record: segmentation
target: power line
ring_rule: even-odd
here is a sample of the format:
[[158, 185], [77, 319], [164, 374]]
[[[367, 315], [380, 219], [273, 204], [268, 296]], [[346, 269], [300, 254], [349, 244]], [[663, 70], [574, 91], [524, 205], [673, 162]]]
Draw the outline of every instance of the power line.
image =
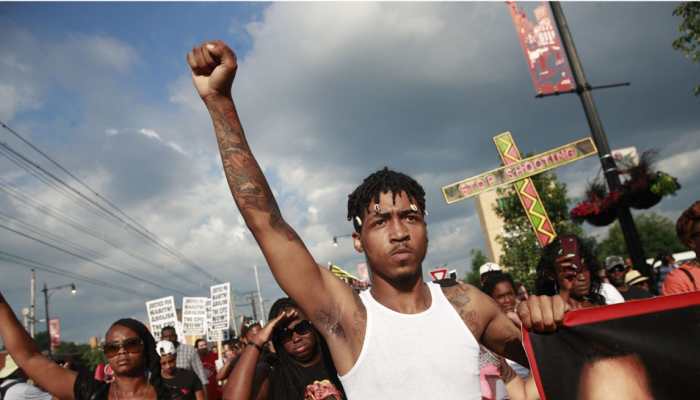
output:
[[26, 231], [28, 231], [38, 236], [43, 239], [53, 241], [55, 245], [64, 247], [62, 248], [67, 248], [75, 252], [81, 252], [89, 257], [99, 259], [104, 259], [108, 257], [92, 249], [83, 246], [60, 236], [54, 234], [32, 224], [12, 217], [4, 213], [0, 212], [0, 219], [4, 219], [22, 227]]
[[33, 199], [29, 196], [17, 188], [14, 188], [0, 177], [0, 189], [9, 195], [19, 200], [23, 205], [32, 207], [43, 214], [58, 220], [68, 225], [77, 231], [101, 241], [118, 250], [140, 261], [157, 268], [175, 276], [186, 283], [199, 286], [189, 278], [175, 271], [169, 270], [165, 267], [149, 260], [142, 256], [125, 249], [121, 246], [104, 237], [104, 235], [95, 231], [57, 209]]
[[119, 269], [96, 260], [92, 259], [55, 245], [38, 238], [16, 230], [3, 224], [0, 224], [0, 228], [4, 229], [26, 238], [33, 240], [60, 251], [109, 270], [149, 284], [168, 291], [173, 291], [186, 296], [188, 294], [175, 289], [166, 287], [154, 282]]
[[30, 142], [3, 122], [0, 120], [0, 125], [19, 139], [52, 163], [79, 183], [90, 192], [129, 220], [128, 222], [123, 219], [88, 197], [56, 176], [9, 147], [10, 146], [2, 142], [2, 146], [24, 161], [60, 183], [94, 206], [106, 213], [162, 249], [191, 267], [202, 273], [214, 282], [219, 283], [221, 281], [206, 270], [193, 262], [177, 250], [172, 249], [161, 241], [158, 237], [127, 214], [112, 202], [107, 199], [77, 177], [60, 164]]
[[140, 296], [144, 294], [133, 290], [96, 279], [85, 276], [80, 274], [54, 267], [29, 259], [9, 253], [0, 250], [0, 259], [13, 264], [33, 268], [58, 275], [78, 280], [97, 286], [118, 290], [123, 292]]

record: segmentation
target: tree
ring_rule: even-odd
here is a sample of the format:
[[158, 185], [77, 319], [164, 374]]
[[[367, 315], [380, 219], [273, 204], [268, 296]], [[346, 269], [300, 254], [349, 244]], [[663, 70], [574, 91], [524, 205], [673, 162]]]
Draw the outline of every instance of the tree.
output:
[[[497, 238], [503, 247], [503, 253], [499, 261], [502, 266], [506, 267], [516, 282], [522, 282], [532, 293], [536, 274], [536, 267], [539, 260], [541, 251], [527, 216], [515, 192], [509, 188], [499, 190], [500, 199], [495, 209], [497, 215], [504, 220], [504, 235]], [[559, 182], [553, 172], [546, 172], [532, 177], [532, 178], [555, 230], [559, 234], [575, 234], [584, 239], [583, 230], [580, 225], [569, 220], [569, 205], [571, 201], [567, 196], [566, 184]], [[585, 239], [591, 241], [595, 239]]]
[[49, 345], [49, 336], [47, 332], [48, 331], [40, 331], [35, 334], [34, 340], [38, 347], [40, 351], [48, 351]]
[[[682, 20], [678, 28], [681, 36], [673, 41], [672, 46], [675, 49], [680, 51], [694, 63], [700, 62], [700, 2], [684, 2], [674, 9], [673, 16], [680, 16]], [[700, 95], [700, 85], [694, 87], [694, 93], [696, 96]]]
[[462, 282], [468, 283], [477, 287], [480, 287], [480, 279], [479, 270], [480, 266], [489, 261], [488, 259], [480, 249], [473, 249], [470, 251], [471, 261], [471, 271], [466, 274]]
[[[660, 215], [651, 212], [634, 216], [636, 226], [640, 237], [641, 243], [647, 255], [654, 258], [660, 252], [668, 251], [672, 253], [684, 251], [685, 247], [680, 242], [676, 236], [675, 223], [669, 219]], [[618, 222], [617, 222], [608, 230], [607, 237], [598, 245], [598, 253], [599, 257], [604, 258], [610, 255], [628, 256], [627, 250], [622, 232]]]

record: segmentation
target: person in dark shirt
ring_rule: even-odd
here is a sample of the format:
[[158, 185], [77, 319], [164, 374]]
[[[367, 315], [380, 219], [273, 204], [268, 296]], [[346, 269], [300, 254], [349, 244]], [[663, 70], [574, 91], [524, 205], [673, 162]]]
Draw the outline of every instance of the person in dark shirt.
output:
[[[636, 285], [630, 284], [625, 279], [626, 275], [636, 271], [632, 270], [628, 270], [622, 257], [618, 256], [608, 256], [605, 261], [606, 272], [611, 284], [619, 291], [626, 301], [630, 300], [650, 298], [654, 296], [647, 290], [645, 290]], [[639, 283], [639, 277], [643, 277], [637, 272], [638, 277], [636, 282]]]
[[164, 386], [171, 392], [171, 400], [204, 400], [204, 390], [200, 378], [192, 371], [176, 367], [177, 350], [171, 341], [164, 340], [157, 343], [156, 347], [157, 351], [160, 356], [161, 375]]
[[162, 383], [159, 360], [152, 335], [142, 323], [133, 319], [121, 319], [112, 324], [106, 334], [103, 351], [114, 373], [115, 382], [107, 383], [96, 380], [92, 374], [85, 371], [80, 373], [64, 368], [41, 354], [36, 344], [29, 336], [17, 319], [13, 311], [0, 292], [0, 338], [15, 361], [37, 385], [43, 388], [57, 398], [65, 400], [124, 400], [128, 399], [169, 400], [170, 398]]
[[[304, 399], [325, 400], [342, 400], [346, 398], [325, 342], [319, 333], [307, 319], [294, 301], [288, 298], [283, 298], [276, 301], [271, 308], [267, 325], [261, 329], [257, 335], [249, 337], [247, 345], [237, 362], [223, 390], [225, 399], [236, 400], [247, 400], [251, 399], [262, 400], [272, 399], [277, 400], [300, 400]], [[277, 354], [277, 362], [273, 365], [260, 361], [264, 349], [268, 341], [271, 341]]]

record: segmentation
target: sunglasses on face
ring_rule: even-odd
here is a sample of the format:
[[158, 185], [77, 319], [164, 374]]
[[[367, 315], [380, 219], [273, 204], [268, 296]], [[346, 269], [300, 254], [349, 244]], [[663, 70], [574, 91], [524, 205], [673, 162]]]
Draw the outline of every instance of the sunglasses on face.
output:
[[310, 333], [313, 325], [307, 320], [303, 320], [300, 322], [292, 328], [285, 327], [287, 328], [278, 329], [275, 333], [277, 339], [281, 342], [286, 342], [292, 339], [294, 333], [300, 336]]
[[122, 348], [129, 353], [140, 353], [143, 349], [143, 341], [138, 337], [133, 337], [120, 341], [108, 342], [103, 345], [103, 352], [107, 358], [112, 358], [117, 355]]
[[616, 273], [624, 272], [625, 268], [624, 266], [618, 265], [610, 269], [611, 272]]

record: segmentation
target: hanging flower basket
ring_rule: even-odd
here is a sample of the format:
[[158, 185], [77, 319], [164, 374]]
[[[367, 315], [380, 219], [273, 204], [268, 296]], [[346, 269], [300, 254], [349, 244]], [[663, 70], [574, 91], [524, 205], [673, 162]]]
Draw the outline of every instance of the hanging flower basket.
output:
[[600, 227], [607, 226], [614, 222], [617, 217], [617, 208], [608, 208], [596, 214], [592, 214], [586, 217], [585, 221], [594, 226]]
[[627, 194], [626, 199], [626, 203], [631, 207], [637, 209], [648, 209], [654, 206], [660, 202], [662, 198], [661, 196], [655, 194], [649, 190], [644, 191], [632, 192]]
[[617, 212], [621, 197], [621, 192], [616, 192], [606, 193], [605, 185], [599, 182], [594, 182], [590, 184], [586, 193], [587, 199], [579, 203], [571, 210], [570, 215], [573, 220], [578, 222], [585, 221], [594, 226], [606, 226], [614, 222], [617, 217]]
[[624, 194], [623, 203], [628, 206], [637, 209], [648, 209], [659, 203], [663, 197], [674, 194], [681, 187], [677, 179], [663, 172], [655, 172], [653, 168], [656, 156], [656, 152], [652, 150], [642, 153], [639, 164], [630, 168], [625, 171], [631, 177], [623, 184]]

